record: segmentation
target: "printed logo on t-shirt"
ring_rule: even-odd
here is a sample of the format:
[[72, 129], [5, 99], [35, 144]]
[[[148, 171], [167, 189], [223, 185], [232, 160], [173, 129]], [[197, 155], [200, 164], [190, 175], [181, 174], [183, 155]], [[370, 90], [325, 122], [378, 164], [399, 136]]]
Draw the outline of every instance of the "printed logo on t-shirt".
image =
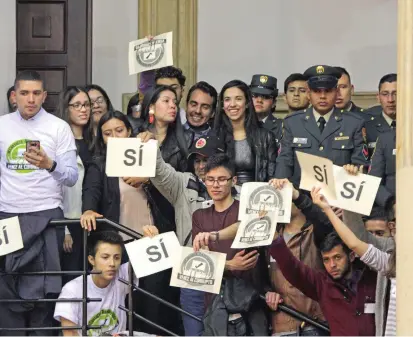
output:
[[109, 309], [103, 309], [92, 317], [89, 321], [87, 325], [94, 326], [99, 326], [102, 328], [98, 329], [92, 329], [88, 331], [88, 336], [99, 336], [105, 332], [111, 332], [116, 329], [119, 324], [119, 320], [115, 312]]
[[32, 172], [39, 169], [39, 168], [27, 162], [24, 157], [24, 154], [26, 150], [26, 139], [22, 139], [14, 142], [9, 146], [6, 152], [6, 167], [11, 170], [15, 170], [18, 173], [22, 173], [24, 174]]

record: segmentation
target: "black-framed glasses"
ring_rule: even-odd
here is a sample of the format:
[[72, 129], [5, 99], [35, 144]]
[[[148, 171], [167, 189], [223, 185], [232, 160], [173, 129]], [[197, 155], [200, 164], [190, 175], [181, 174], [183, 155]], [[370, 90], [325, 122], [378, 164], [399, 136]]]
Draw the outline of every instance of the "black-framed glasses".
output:
[[212, 186], [217, 182], [219, 186], [224, 186], [234, 177], [228, 177], [230, 178], [224, 177], [219, 177], [215, 179], [215, 178], [210, 177], [206, 177], [205, 181], [205, 185], [210, 186]]
[[83, 108], [81, 107], [85, 107], [85, 109], [89, 109], [91, 106], [92, 105], [88, 102], [82, 104], [82, 103], [77, 102], [77, 103], [72, 104], [68, 104], [69, 106], [74, 108], [75, 110], [79, 111]]

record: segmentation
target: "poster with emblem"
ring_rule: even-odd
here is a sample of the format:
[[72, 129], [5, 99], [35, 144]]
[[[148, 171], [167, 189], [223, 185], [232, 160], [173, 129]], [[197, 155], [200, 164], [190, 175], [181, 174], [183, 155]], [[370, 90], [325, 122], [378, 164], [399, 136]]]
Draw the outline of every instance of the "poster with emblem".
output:
[[262, 217], [254, 213], [246, 215], [240, 224], [235, 238], [232, 244], [231, 248], [238, 249], [242, 249], [254, 247], [267, 246], [271, 244], [276, 230], [278, 215], [277, 210], [272, 212], [268, 212]]
[[279, 190], [267, 183], [263, 183], [249, 182], [242, 185], [240, 197], [240, 203], [238, 219], [241, 221], [250, 214], [254, 214], [258, 215], [260, 211], [264, 210], [268, 212], [278, 210], [277, 221], [281, 223], [289, 223], [291, 216], [292, 192], [292, 188], [291, 184], [285, 186], [283, 189]]
[[135, 74], [164, 67], [173, 65], [173, 56], [172, 43], [173, 35], [171, 31], [154, 37], [152, 40], [146, 38], [129, 42], [129, 75]]
[[204, 250], [196, 252], [190, 247], [182, 247], [181, 254], [181, 258], [177, 260], [173, 268], [170, 283], [171, 286], [196, 290], [218, 294], [220, 290], [226, 261], [226, 254]]

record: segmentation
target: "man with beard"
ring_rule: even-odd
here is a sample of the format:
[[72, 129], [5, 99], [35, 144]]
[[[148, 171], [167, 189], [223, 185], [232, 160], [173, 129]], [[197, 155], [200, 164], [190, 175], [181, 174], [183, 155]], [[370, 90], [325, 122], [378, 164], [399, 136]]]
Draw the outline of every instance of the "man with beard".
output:
[[259, 120], [263, 123], [263, 127], [275, 134], [277, 142], [281, 139], [282, 133], [282, 120], [277, 118], [273, 115], [276, 105], [276, 100], [278, 95], [277, 82], [277, 78], [267, 75], [253, 75], [250, 86], [250, 88], [252, 95], [254, 107]]
[[192, 137], [192, 143], [197, 141], [198, 139], [207, 135], [211, 129], [210, 121], [213, 116], [214, 115], [217, 103], [217, 90], [207, 82], [201, 81], [191, 87], [188, 92], [186, 103], [186, 122], [184, 123], [184, 128]]
[[309, 103], [307, 79], [303, 74], [299, 73], [293, 73], [287, 77], [284, 83], [284, 91], [285, 95], [284, 97], [285, 101], [289, 108], [290, 113], [297, 111], [303, 110], [309, 107]]

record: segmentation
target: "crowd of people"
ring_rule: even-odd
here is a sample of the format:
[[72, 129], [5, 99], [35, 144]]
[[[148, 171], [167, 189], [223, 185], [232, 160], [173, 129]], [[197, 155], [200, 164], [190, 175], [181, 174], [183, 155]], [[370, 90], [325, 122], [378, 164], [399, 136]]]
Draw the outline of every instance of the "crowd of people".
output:
[[[0, 303], [0, 335], [56, 335], [56, 331], [39, 329], [46, 327], [64, 327], [63, 336], [79, 336], [83, 314], [81, 301], [69, 301], [83, 296], [82, 276], [76, 274], [36, 276], [8, 275], [3, 272], [78, 271], [83, 270], [83, 255], [88, 254], [89, 270], [96, 272], [87, 276], [88, 297], [102, 300], [87, 303], [87, 321], [90, 335], [114, 335], [127, 329], [127, 314], [118, 307], [127, 305], [128, 287], [117, 278], [129, 279], [128, 258], [123, 244], [131, 238], [96, 220], [103, 217], [149, 237], [174, 231], [181, 245], [225, 253], [227, 258], [220, 295], [169, 286], [171, 269], [135, 280], [136, 285], [196, 316], [196, 320], [135, 291], [133, 310], [145, 318], [179, 335], [241, 335], [308, 336], [329, 335], [326, 331], [293, 317], [277, 308], [280, 302], [327, 326], [331, 335], [395, 335], [396, 293], [395, 262], [395, 143], [397, 74], [385, 74], [378, 83], [378, 106], [362, 109], [351, 100], [355, 89], [346, 68], [315, 64], [303, 73], [293, 73], [285, 79], [283, 89], [289, 112], [282, 120], [274, 115], [279, 92], [277, 78], [268, 74], [254, 74], [249, 84], [236, 79], [226, 83], [219, 92], [207, 82], [201, 81], [189, 88], [184, 103], [186, 78], [180, 69], [170, 66], [142, 73], [138, 91], [130, 100], [125, 113], [115, 109], [105, 89], [97, 85], [67, 87], [60, 94], [55, 112], [42, 109], [47, 93], [44, 81], [36, 71], [21, 71], [7, 94], [10, 112], [0, 117], [0, 220], [18, 216], [25, 246], [20, 250], [0, 257], [0, 299], [28, 299], [27, 303]], [[331, 206], [316, 187], [310, 193], [299, 189], [301, 173], [296, 154], [300, 151], [329, 159], [336, 165], [344, 167], [349, 174], [369, 174], [382, 178], [371, 214], [364, 216]], [[272, 246], [243, 250], [230, 248], [239, 226], [239, 194], [245, 182], [265, 182], [280, 190], [291, 183], [293, 187], [291, 219], [290, 223], [278, 223]], [[139, 137], [144, 142], [154, 139], [158, 141], [155, 177], [108, 177], [105, 171], [107, 157], [106, 146], [110, 137], [122, 138]], [[162, 336], [163, 331], [134, 318], [135, 331]], [[64, 227], [48, 226], [50, 219], [81, 219]], [[83, 231], [88, 231], [87, 253], [83, 251]], [[34, 301], [40, 298], [59, 299], [58, 303]], [[29, 333], [18, 329], [33, 328]]]

